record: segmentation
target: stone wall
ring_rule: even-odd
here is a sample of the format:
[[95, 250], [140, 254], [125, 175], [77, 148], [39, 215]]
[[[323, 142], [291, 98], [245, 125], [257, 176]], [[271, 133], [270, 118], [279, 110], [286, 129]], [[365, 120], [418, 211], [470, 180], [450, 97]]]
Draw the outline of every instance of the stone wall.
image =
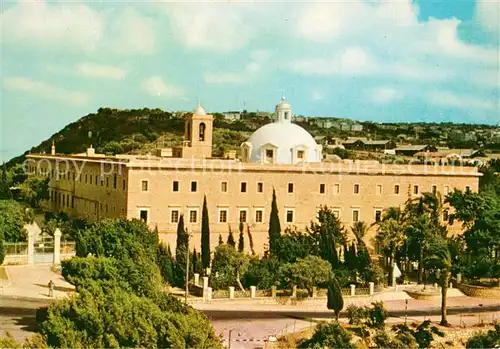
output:
[[489, 299], [500, 299], [500, 288], [496, 287], [488, 287], [476, 286], [464, 284], [459, 284], [457, 287], [466, 295], [470, 297], [484, 298]]

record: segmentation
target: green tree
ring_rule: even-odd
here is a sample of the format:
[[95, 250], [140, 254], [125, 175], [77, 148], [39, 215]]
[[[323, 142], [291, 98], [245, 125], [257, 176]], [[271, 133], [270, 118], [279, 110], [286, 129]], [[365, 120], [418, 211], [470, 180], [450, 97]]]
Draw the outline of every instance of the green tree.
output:
[[332, 276], [328, 283], [327, 304], [327, 308], [334, 311], [335, 316], [337, 323], [339, 319], [339, 315], [342, 310], [344, 306], [344, 302], [341, 289], [339, 284], [334, 276]]
[[245, 254], [236, 250], [230, 245], [225, 244], [218, 246], [215, 250], [212, 266], [211, 281], [212, 286], [216, 289], [226, 289], [230, 286], [234, 286], [237, 285], [242, 291], [244, 289], [241, 283], [241, 277], [244, 275], [248, 268], [250, 261], [249, 257]]
[[441, 319], [440, 324], [443, 326], [448, 326], [449, 324], [447, 320], [447, 292], [450, 281], [453, 260], [450, 251], [448, 240], [444, 238], [436, 241], [430, 246], [426, 253], [425, 263], [427, 267], [440, 270], [441, 301]]
[[1, 235], [0, 238], [0, 265], [2, 264], [5, 258], [6, 252], [5, 254], [5, 249], [3, 237]]
[[316, 242], [314, 245], [317, 249], [316, 253], [322, 258], [330, 262], [330, 263], [335, 270], [341, 266], [338, 253], [338, 249], [345, 244], [344, 229], [340, 221], [331, 209], [323, 205], [318, 211], [317, 222], [312, 222], [308, 230], [309, 234], [314, 238]]
[[269, 238], [269, 252], [273, 255], [279, 255], [279, 247], [278, 243], [281, 235], [281, 228], [277, 203], [275, 189], [273, 189], [270, 218], [269, 223], [268, 240]]
[[411, 260], [415, 260], [418, 262], [417, 275], [418, 282], [419, 284], [423, 283], [423, 266], [425, 251], [436, 237], [436, 232], [431, 225], [431, 221], [427, 215], [419, 215], [421, 216], [412, 217], [407, 226], [405, 232], [407, 238], [406, 245], [407, 243], [408, 256]]
[[227, 245], [233, 248], [235, 248], [236, 245], [232, 231], [230, 224], [229, 227], [229, 232], [227, 240]]
[[239, 232], [238, 249], [239, 252], [244, 252], [244, 224], [241, 222], [240, 221], [239, 228]]
[[280, 280], [290, 286], [296, 286], [299, 288], [306, 289], [311, 296], [312, 292], [314, 286], [319, 286], [327, 284], [332, 275], [331, 266], [328, 262], [319, 257], [310, 255], [303, 259], [299, 259], [294, 263], [288, 263], [281, 266], [278, 272]]
[[173, 286], [175, 282], [174, 273], [174, 268], [175, 263], [172, 255], [170, 247], [168, 244], [161, 243], [158, 245], [157, 260], [157, 264], [159, 268], [164, 281]]
[[6, 165], [4, 162], [2, 165], [2, 170], [0, 182], [0, 200], [8, 200], [12, 199], [12, 193], [11, 193], [9, 184], [7, 178], [7, 174]]
[[49, 200], [49, 194], [48, 185], [50, 177], [34, 176], [28, 178], [24, 183], [20, 184], [21, 194], [22, 198], [33, 207], [38, 207], [41, 200]]
[[219, 234], [219, 239], [218, 244], [219, 246], [223, 244], [224, 244], [223, 239], [221, 234]]
[[187, 259], [189, 244], [189, 235], [185, 227], [184, 222], [184, 218], [183, 214], [181, 214], [178, 221], [177, 230], [177, 237], [175, 255], [176, 264], [175, 265], [175, 280], [176, 286], [183, 286], [185, 282], [186, 272]]
[[249, 243], [249, 245], [251, 252], [253, 256], [256, 254], [254, 248], [253, 238], [251, 233], [249, 225], [247, 225], [247, 232]]
[[466, 348], [471, 349], [486, 348], [494, 348], [500, 346], [500, 324], [496, 323], [494, 329], [486, 332], [479, 333], [468, 339], [466, 344]]
[[210, 268], [210, 239], [209, 218], [207, 206], [206, 195], [204, 197], [202, 213], [201, 244], [202, 264], [204, 269]]
[[24, 225], [31, 222], [32, 220], [31, 210], [17, 202], [12, 200], [0, 200], [0, 238], [3, 238], [7, 242], [17, 242], [26, 241], [27, 235]]
[[405, 220], [400, 210], [396, 208], [391, 208], [386, 212], [382, 221], [379, 225], [378, 233], [375, 238], [378, 247], [381, 249], [385, 256], [389, 258], [389, 278], [388, 282], [392, 287], [393, 283], [393, 273], [396, 260], [396, 253], [403, 245], [405, 241]]

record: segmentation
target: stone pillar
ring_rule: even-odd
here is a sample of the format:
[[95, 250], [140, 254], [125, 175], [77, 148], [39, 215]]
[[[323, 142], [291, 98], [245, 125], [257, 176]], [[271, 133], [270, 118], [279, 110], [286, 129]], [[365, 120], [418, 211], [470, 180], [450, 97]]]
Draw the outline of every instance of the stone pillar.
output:
[[199, 273], [194, 273], [194, 282], [195, 286], [199, 286], [199, 277], [200, 277]]
[[369, 293], [370, 297], [372, 295], [374, 295], [374, 282], [369, 282]]
[[315, 286], [313, 286], [312, 291], [312, 298], [317, 298], [317, 287]]
[[251, 299], [256, 298], [256, 286], [250, 286], [250, 291], [251, 293], [250, 297], [253, 298]]
[[460, 273], [458, 273], [456, 278], [457, 282], [457, 283], [461, 283], [462, 281], [462, 274]]
[[294, 285], [292, 288], [292, 297], [296, 298], [297, 296], [297, 286]]
[[209, 278], [207, 277], [203, 277], [203, 297], [204, 301], [208, 301], [208, 291], [209, 287], [208, 286], [208, 282]]
[[203, 289], [204, 289], [208, 288], [208, 284], [209, 278], [207, 277], [203, 277]]
[[229, 289], [229, 299], [234, 299], [235, 297], [235, 288], [234, 286], [230, 286]]
[[206, 299], [207, 301], [211, 301], [212, 299], [212, 289], [211, 287], [207, 287], [207, 295]]
[[28, 264], [34, 264], [35, 243], [35, 233], [33, 232], [29, 232], [28, 237], [28, 244], [27, 248], [28, 258]]
[[59, 228], [56, 228], [55, 232], [54, 233], [54, 246], [53, 260], [53, 264], [60, 264], [61, 258], [60, 260], [61, 244], [61, 239], [62, 233]]
[[277, 294], [277, 288], [276, 286], [272, 286], [271, 289], [271, 296], [274, 298], [276, 298]]
[[355, 290], [356, 286], [353, 284], [351, 284], [350, 287], [350, 292], [351, 296], [355, 296]]

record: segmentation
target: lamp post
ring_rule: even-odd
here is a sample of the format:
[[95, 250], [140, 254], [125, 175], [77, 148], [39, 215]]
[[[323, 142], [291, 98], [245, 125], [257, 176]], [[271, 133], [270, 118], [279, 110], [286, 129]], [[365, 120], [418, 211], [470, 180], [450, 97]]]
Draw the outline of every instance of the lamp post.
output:
[[[228, 344], [228, 349], [232, 348], [231, 347], [231, 341], [232, 331], [237, 330], [237, 328], [231, 328], [233, 329], [229, 329]], [[242, 335], [240, 334], [242, 333], [238, 333], [238, 336]]]

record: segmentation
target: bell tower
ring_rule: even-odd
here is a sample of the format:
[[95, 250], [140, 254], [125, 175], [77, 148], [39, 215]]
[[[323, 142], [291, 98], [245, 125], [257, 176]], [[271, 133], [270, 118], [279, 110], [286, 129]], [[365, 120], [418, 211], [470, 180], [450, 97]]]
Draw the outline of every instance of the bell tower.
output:
[[207, 113], [199, 102], [197, 107], [193, 114], [186, 116], [185, 121], [185, 127], [184, 140], [182, 154], [182, 158], [208, 158], [212, 157], [212, 140], [213, 120], [213, 116]]

